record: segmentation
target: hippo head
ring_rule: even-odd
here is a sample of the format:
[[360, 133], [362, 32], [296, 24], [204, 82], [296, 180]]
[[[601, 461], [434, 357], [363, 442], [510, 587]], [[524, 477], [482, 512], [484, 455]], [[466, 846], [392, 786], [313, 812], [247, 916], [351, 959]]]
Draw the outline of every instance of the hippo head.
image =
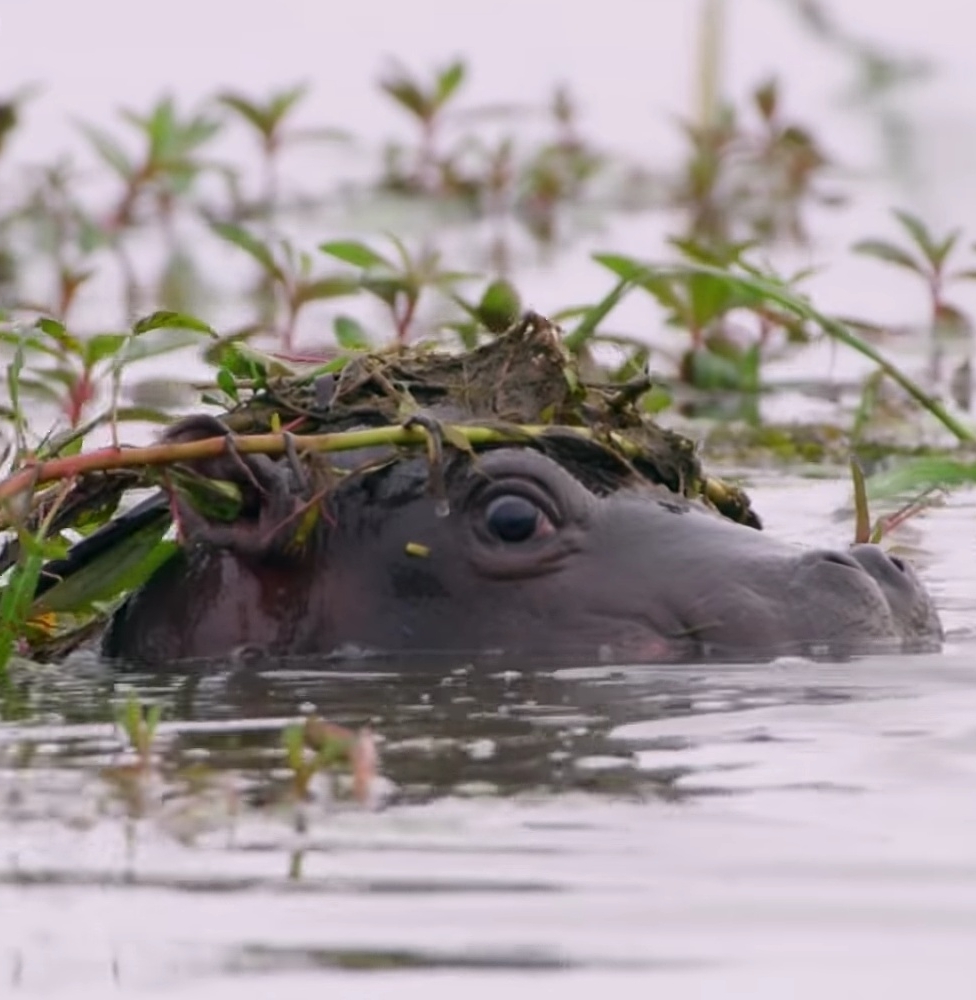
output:
[[911, 568], [874, 545], [858, 545], [847, 551], [794, 548], [642, 479], [621, 477], [578, 455], [572, 463], [540, 448], [504, 447], [470, 456], [460, 453], [446, 459], [434, 483], [426, 457], [402, 457], [345, 475], [331, 491], [326, 515], [298, 553], [266, 552], [202, 530], [118, 612], [104, 644], [107, 654], [147, 662], [224, 655], [241, 646], [285, 654], [343, 654], [356, 650], [467, 654], [490, 651], [580, 660], [653, 661], [714, 656], [745, 656], [932, 646], [941, 640], [940, 624], [930, 599]]

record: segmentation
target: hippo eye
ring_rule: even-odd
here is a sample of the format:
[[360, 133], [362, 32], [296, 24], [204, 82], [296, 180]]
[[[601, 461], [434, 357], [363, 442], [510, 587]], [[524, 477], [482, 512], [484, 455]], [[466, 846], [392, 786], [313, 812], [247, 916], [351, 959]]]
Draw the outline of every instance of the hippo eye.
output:
[[496, 498], [488, 504], [485, 513], [485, 518], [488, 529], [495, 537], [504, 542], [511, 543], [525, 542], [538, 534], [548, 534], [553, 530], [551, 522], [535, 503], [525, 497], [517, 495], [505, 495]]

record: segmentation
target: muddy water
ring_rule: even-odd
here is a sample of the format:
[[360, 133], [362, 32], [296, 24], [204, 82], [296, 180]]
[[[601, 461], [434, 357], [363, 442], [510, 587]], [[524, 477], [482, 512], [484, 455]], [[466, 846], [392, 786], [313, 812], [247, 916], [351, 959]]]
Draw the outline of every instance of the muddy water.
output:
[[[901, 544], [933, 588], [950, 635], [944, 655], [825, 664], [793, 659], [775, 663], [528, 671], [524, 663], [449, 672], [437, 668], [324, 670], [305, 664], [266, 672], [224, 664], [168, 677], [115, 676], [92, 660], [21, 683], [0, 724], [0, 995], [221, 997], [441, 997], [493, 992], [687, 996], [972, 996], [976, 930], [976, 492], [963, 492], [904, 531]], [[407, 52], [417, 66], [458, 50], [470, 55], [481, 99], [535, 96], [560, 75], [578, 86], [596, 135], [621, 147], [674, 160], [674, 136], [662, 113], [684, 110], [692, 95], [693, 4], [643, 3], [641, 26], [627, 0], [605, 0], [599, 26], [581, 5], [519, 4], [517, 26], [493, 3], [390, 5], [364, 0], [339, 13], [304, 0], [240, 6], [231, 22], [221, 4], [8, 3], [0, 25], [8, 81], [45, 80], [48, 90], [17, 150], [27, 160], [63, 148], [69, 114], [101, 119], [120, 98], [143, 108], [166, 86], [191, 99], [229, 81], [257, 92], [304, 75], [317, 84], [309, 116], [380, 134], [389, 124], [366, 82], [385, 52]], [[844, 5], [850, 26], [904, 51], [931, 53], [945, 68], [932, 86], [898, 99], [914, 127], [923, 169], [910, 187], [873, 178], [850, 213], [823, 219], [820, 259], [883, 223], [889, 202], [922, 206], [944, 220], [967, 221], [966, 178], [976, 135], [969, 44], [950, 0], [911, 5], [863, 1]], [[770, 70], [781, 69], [799, 106], [821, 114], [852, 166], [863, 170], [882, 158], [876, 122], [833, 101], [851, 67], [802, 36], [772, 0], [742, 0], [729, 22], [729, 78], [737, 94]], [[320, 791], [298, 834], [281, 747], [282, 724], [310, 711], [376, 731], [382, 761], [372, 810]], [[844, 483], [754, 472], [748, 478], [770, 530], [800, 542], [843, 543], [849, 534]], [[135, 798], [116, 768], [130, 760], [112, 720], [114, 707], [131, 689], [165, 705], [152, 778]], [[817, 280], [826, 307], [880, 314], [917, 308], [915, 295], [848, 262]], [[541, 309], [606, 290], [575, 258], [557, 270], [529, 269], [525, 280]], [[631, 222], [605, 244], [642, 250], [657, 232]]]

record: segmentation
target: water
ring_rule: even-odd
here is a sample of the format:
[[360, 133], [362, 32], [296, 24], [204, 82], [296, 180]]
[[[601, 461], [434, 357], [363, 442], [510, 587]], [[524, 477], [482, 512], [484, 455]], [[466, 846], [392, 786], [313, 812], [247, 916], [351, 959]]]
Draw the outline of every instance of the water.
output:
[[[976, 570], [976, 491], [961, 491], [898, 536], [934, 592], [950, 637], [943, 655], [859, 660], [529, 672], [517, 669], [356, 673], [300, 669], [263, 673], [222, 665], [189, 675], [116, 677], [90, 661], [33, 680], [22, 717], [0, 727], [0, 995], [223, 997], [403, 997], [610, 991], [616, 996], [720, 997], [972, 995], [976, 914]], [[405, 52], [420, 67], [460, 49], [475, 66], [477, 99], [535, 96], [562, 75], [583, 95], [590, 128], [606, 142], [673, 163], [676, 139], [663, 113], [685, 111], [691, 99], [694, 4], [643, 3], [611, 0], [599, 9], [528, 2], [502, 17], [497, 3], [391, 5], [364, 0], [339, 11], [302, 0], [234, 10], [177, 1], [156, 7], [98, 0], [81, 5], [9, 3], [0, 22], [8, 82], [42, 78], [48, 89], [18, 147], [20, 158], [41, 158], [65, 146], [67, 116], [99, 118], [120, 98], [144, 108], [165, 86], [190, 99], [232, 80], [259, 93], [303, 75], [316, 82], [308, 116], [380, 134], [393, 124], [370, 91], [369, 78], [385, 52]], [[852, 211], [823, 218], [816, 259], [830, 258], [858, 235], [883, 229], [887, 204], [908, 204], [944, 221], [972, 222], [968, 184], [976, 131], [969, 43], [952, 0], [898, 6], [866, 1], [842, 5], [847, 25], [898, 49], [936, 57], [942, 75], [904, 97], [922, 170], [912, 181], [864, 183]], [[836, 105], [851, 66], [805, 38], [772, 0], [740, 0], [729, 20], [728, 82], [736, 94], [779, 67], [797, 110], [819, 114], [852, 167], [864, 171], [884, 158], [875, 116]], [[349, 726], [371, 722], [382, 755], [374, 809], [320, 797], [307, 811], [307, 833], [297, 834], [280, 744], [282, 724], [310, 710]], [[848, 489], [838, 478], [812, 480], [752, 471], [748, 484], [771, 532], [795, 540], [841, 545], [849, 536]], [[824, 307], [903, 320], [920, 317], [918, 295], [872, 264], [845, 259], [815, 286]], [[111, 714], [129, 687], [165, 704], [153, 780], [138, 804], [113, 769], [129, 760]], [[602, 293], [606, 287], [574, 257], [565, 268], [526, 268], [525, 280], [539, 309]], [[633, 219], [606, 239], [622, 250], [657, 240], [657, 224]], [[824, 362], [846, 378], [859, 371], [843, 356]]]
[[[906, 533], [941, 604], [950, 640], [942, 656], [861, 659], [836, 665], [787, 658], [774, 663], [520, 671], [508, 664], [471, 670], [320, 671], [292, 664], [281, 672], [218, 664], [189, 674], [118, 677], [87, 661], [68, 676], [55, 670], [33, 683], [27, 719], [0, 728], [0, 914], [5, 914], [0, 979], [16, 995], [250, 996], [285, 990], [300, 998], [338, 989], [342, 996], [454, 996], [458, 990], [610, 989], [626, 997], [662, 987], [671, 996], [854, 994], [856, 988], [912, 997], [923, 982], [963, 997], [976, 925], [976, 799], [976, 712], [971, 551], [959, 546], [976, 509], [976, 493], [963, 493]], [[327, 795], [306, 809], [307, 833], [297, 834], [281, 747], [281, 725], [310, 711], [351, 727], [369, 722], [378, 736], [381, 764], [372, 810]], [[165, 704], [154, 776], [138, 810], [111, 770], [130, 759], [111, 719], [110, 701], [132, 688]], [[839, 483], [756, 478], [755, 497], [795, 538], [821, 528]]]

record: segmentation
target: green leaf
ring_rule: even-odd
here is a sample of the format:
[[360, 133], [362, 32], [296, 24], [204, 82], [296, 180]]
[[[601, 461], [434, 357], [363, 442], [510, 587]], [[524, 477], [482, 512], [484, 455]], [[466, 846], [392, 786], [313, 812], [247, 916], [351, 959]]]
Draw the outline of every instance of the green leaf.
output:
[[942, 456], [930, 456], [905, 461], [889, 471], [873, 476], [869, 481], [869, 495], [873, 497], [887, 497], [909, 493], [917, 493], [929, 487], [938, 486], [947, 488], [976, 482], [976, 463], [961, 461]]
[[44, 593], [31, 606], [31, 615], [37, 615], [48, 612], [79, 613], [91, 610], [96, 604], [109, 601], [138, 587], [180, 547], [176, 542], [161, 539], [168, 528], [168, 519], [164, 518], [160, 522], [151, 523], [123, 538]]
[[220, 223], [213, 223], [212, 228], [217, 235], [242, 249], [258, 262], [266, 273], [279, 281], [284, 281], [284, 274], [276, 261], [270, 248], [264, 243], [241, 227], [232, 224]]
[[937, 267], [940, 250], [927, 227], [916, 215], [900, 210], [894, 210], [894, 215], [916, 243], [930, 263]]
[[434, 103], [419, 87], [414, 81], [402, 74], [397, 77], [383, 80], [380, 85], [382, 89], [404, 108], [422, 121], [429, 121], [436, 109]]
[[521, 311], [521, 302], [519, 294], [513, 285], [505, 279], [498, 279], [488, 284], [476, 309], [476, 317], [485, 328], [494, 333], [501, 333], [513, 325]]
[[199, 341], [199, 333], [195, 330], [180, 328], [165, 328], [149, 331], [138, 336], [133, 335], [128, 337], [126, 342], [118, 352], [115, 359], [117, 363], [126, 365], [146, 358], [164, 355], [189, 346], [197, 345]]
[[666, 387], [658, 386], [652, 386], [642, 399], [642, 406], [644, 411], [652, 415], [659, 413], [667, 409], [672, 405], [673, 399], [672, 395]]
[[116, 710], [116, 721], [126, 734], [131, 746], [136, 747], [139, 741], [139, 735], [142, 725], [142, 711], [141, 704], [134, 692], [129, 692], [124, 704]]
[[688, 280], [690, 318], [695, 328], [701, 329], [718, 318], [739, 303], [735, 288], [724, 278], [707, 274], [690, 274]]
[[133, 334], [137, 336], [158, 329], [175, 329], [188, 330], [206, 334], [212, 337], [218, 336], [210, 325], [199, 319], [184, 313], [160, 310], [137, 321], [132, 328]]
[[15, 642], [23, 633], [23, 627], [28, 616], [29, 604], [38, 582], [45, 557], [43, 546], [35, 539], [26, 533], [21, 536], [23, 551], [20, 564], [14, 569], [0, 595], [0, 678], [4, 677], [7, 664], [14, 650]]
[[932, 261], [937, 269], [941, 270], [948, 256], [956, 245], [962, 234], [960, 229], [956, 229], [948, 234], [942, 241], [935, 246]]
[[293, 303], [296, 307], [308, 302], [351, 295], [361, 291], [361, 284], [357, 279], [344, 276], [328, 276], [301, 283], [297, 287], [293, 299]]
[[390, 270], [394, 269], [391, 262], [362, 242], [356, 241], [333, 241], [320, 244], [319, 250], [343, 262], [365, 270], [384, 268]]
[[226, 368], [220, 368], [217, 373], [216, 380], [218, 387], [232, 399], [235, 403], [239, 401], [239, 395], [235, 378], [232, 372]]
[[304, 728], [301, 724], [296, 723], [286, 726], [282, 733], [282, 742], [286, 750], [286, 757], [289, 767], [294, 771], [301, 771], [305, 766], [305, 751]]
[[158, 103], [151, 113], [148, 119], [143, 119], [143, 127], [149, 137], [152, 153], [152, 159], [157, 161], [163, 158], [173, 145], [173, 139], [177, 129], [174, 105], [172, 97], [166, 97]]
[[333, 326], [336, 341], [344, 350], [355, 351], [369, 350], [371, 346], [369, 338], [366, 332], [356, 319], [341, 314], [335, 318]]
[[279, 125], [286, 115], [308, 92], [308, 84], [298, 84], [275, 95], [271, 99], [267, 108], [267, 114], [273, 128]]
[[104, 358], [114, 355], [127, 341], [129, 335], [123, 334], [96, 334], [83, 342], [83, 361], [86, 367], [91, 367]]
[[642, 280], [648, 269], [646, 265], [636, 259], [624, 255], [609, 253], [599, 253], [593, 255], [593, 259], [602, 266], [608, 269], [619, 277], [635, 283]]
[[608, 294], [592, 306], [588, 308], [574, 330], [565, 336], [563, 342], [566, 349], [571, 352], [576, 353], [583, 349], [589, 339], [593, 337], [602, 321], [631, 290], [635, 285], [629, 277], [623, 277], [614, 286]]
[[266, 136], [272, 131], [274, 124], [268, 111], [253, 103], [244, 97], [231, 92], [227, 92], [217, 96], [216, 100], [220, 104], [234, 111], [255, 127], [261, 133]]
[[351, 359], [351, 355], [347, 354], [343, 354], [335, 358], [323, 365], [316, 367], [308, 376], [312, 378], [327, 374], [333, 374], [342, 371], [347, 365]]
[[877, 410], [877, 402], [880, 388], [885, 376], [883, 371], [876, 370], [865, 378], [855, 412], [850, 433], [850, 437], [855, 440], [861, 437]]
[[418, 276], [417, 286], [418, 290], [422, 285], [448, 290], [454, 285], [476, 279], [482, 276], [476, 272], [448, 271], [433, 271], [428, 273], [423, 273]]
[[145, 727], [149, 741], [151, 742], [162, 716], [162, 705], [158, 702], [149, 706], [145, 718]]
[[708, 390], [745, 390], [749, 374], [748, 365], [744, 368], [739, 360], [706, 347], [687, 353], [683, 368], [687, 381], [697, 388]]
[[264, 352], [258, 350], [241, 341], [233, 341], [225, 345], [219, 355], [218, 362], [237, 378], [293, 377], [296, 373], [294, 369], [282, 360]]
[[737, 263], [748, 269], [747, 265], [743, 258], [744, 253], [757, 245], [756, 241], [746, 241], [732, 242], [720, 245], [704, 244], [692, 239], [673, 237], [666, 241], [680, 251], [682, 256], [694, 263], [710, 265], [722, 268], [728, 268]]
[[361, 285], [363, 289], [378, 298], [390, 307], [394, 306], [399, 295], [414, 297], [418, 294], [416, 288], [406, 279], [402, 277], [369, 277], [362, 280]]
[[684, 316], [687, 307], [676, 290], [674, 278], [656, 274], [644, 264], [629, 257], [613, 254], [595, 254], [593, 259], [616, 274], [631, 287], [639, 287], [649, 292], [663, 306], [679, 316]]
[[456, 91], [465, 78], [466, 68], [464, 62], [459, 60], [453, 63], [439, 74], [436, 83], [435, 101], [438, 108], [442, 107]]
[[894, 244], [883, 240], [875, 239], [865, 239], [854, 244], [852, 248], [853, 252], [885, 261], [907, 269], [917, 274], [924, 274], [923, 268], [911, 255]]
[[[34, 369], [36, 373], [43, 382], [50, 383], [56, 383], [64, 386], [69, 389], [73, 389], [78, 384], [79, 374], [71, 368], [67, 367], [60, 367], [56, 368], [40, 368]], [[27, 380], [21, 379], [22, 384]]]
[[230, 409], [238, 400], [229, 397], [222, 392], [208, 391], [202, 391], [200, 399], [203, 404], [216, 407], [223, 410]]
[[64, 324], [50, 317], [41, 317], [36, 320], [35, 326], [51, 338], [61, 342], [66, 338], [67, 334]]
[[149, 406], [123, 406], [115, 409], [115, 417], [118, 422], [135, 421], [167, 425], [172, 423], [173, 417], [172, 413]]

